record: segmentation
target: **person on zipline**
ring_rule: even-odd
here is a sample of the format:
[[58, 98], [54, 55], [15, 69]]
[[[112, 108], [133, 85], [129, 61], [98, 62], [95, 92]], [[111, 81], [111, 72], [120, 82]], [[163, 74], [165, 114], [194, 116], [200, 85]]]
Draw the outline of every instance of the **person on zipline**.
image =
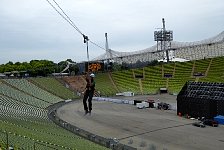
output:
[[[95, 82], [94, 80], [95, 76], [92, 72], [90, 75], [87, 73], [86, 79], [87, 85], [86, 83], [86, 88], [84, 94], [83, 103], [85, 112], [85, 116], [87, 113], [91, 114], [92, 108], [92, 98], [94, 94], [95, 88]], [[87, 98], [88, 100], [88, 107], [87, 104]]]

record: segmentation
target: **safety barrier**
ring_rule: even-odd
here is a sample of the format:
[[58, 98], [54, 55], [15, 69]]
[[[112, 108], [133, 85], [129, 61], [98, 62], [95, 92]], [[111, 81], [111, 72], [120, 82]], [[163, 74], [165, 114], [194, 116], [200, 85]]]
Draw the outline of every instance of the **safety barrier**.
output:
[[27, 150], [25, 149], [34, 150], [43, 150], [50, 149], [48, 150], [61, 149], [67, 149], [71, 150], [71, 148], [66, 147], [55, 144], [42, 141], [33, 139], [19, 134], [14, 133], [1, 130], [0, 131], [0, 145], [2, 149], [6, 149], [23, 150]]

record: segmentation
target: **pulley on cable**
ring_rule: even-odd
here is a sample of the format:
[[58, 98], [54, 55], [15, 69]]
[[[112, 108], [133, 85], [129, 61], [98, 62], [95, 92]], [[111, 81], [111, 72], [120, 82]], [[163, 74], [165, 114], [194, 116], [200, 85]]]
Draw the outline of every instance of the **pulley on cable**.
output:
[[87, 36], [83, 34], [84, 42], [85, 44], [86, 42], [87, 52], [87, 62], [88, 60], [87, 65], [88, 70], [89, 68], [89, 57], [88, 44], [88, 40], [89, 42], [88, 36]]

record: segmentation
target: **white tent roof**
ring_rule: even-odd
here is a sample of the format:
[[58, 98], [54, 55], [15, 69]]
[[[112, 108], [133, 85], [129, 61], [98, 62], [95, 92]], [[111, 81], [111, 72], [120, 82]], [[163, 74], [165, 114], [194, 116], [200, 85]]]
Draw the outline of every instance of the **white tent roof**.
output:
[[[111, 58], [122, 57], [134, 55], [138, 55], [140, 54], [152, 52], [156, 52], [157, 50], [157, 45], [154, 45], [154, 46], [141, 50], [130, 52], [120, 52], [113, 50], [109, 50], [103, 54], [93, 59], [92, 61], [101, 60], [102, 60], [110, 59], [110, 54], [108, 54], [110, 51], [111, 55]], [[176, 49], [184, 47], [194, 46], [198, 45], [211, 44], [217, 43], [224, 42], [224, 31], [222, 32], [216, 36], [203, 40], [199, 41], [191, 42], [183, 42], [171, 41], [171, 47], [172, 49]], [[175, 59], [179, 59], [181, 58], [177, 58]]]

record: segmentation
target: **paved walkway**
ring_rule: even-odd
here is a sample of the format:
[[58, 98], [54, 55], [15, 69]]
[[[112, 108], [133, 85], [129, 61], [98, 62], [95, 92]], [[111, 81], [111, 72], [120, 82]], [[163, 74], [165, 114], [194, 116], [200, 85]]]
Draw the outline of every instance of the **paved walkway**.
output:
[[[57, 115], [62, 119], [78, 127], [86, 130], [94, 134], [109, 138], [115, 138], [119, 140], [119, 142], [135, 147], [142, 150], [147, 150], [155, 146], [157, 150], [169, 149], [168, 150], [211, 150], [209, 149], [217, 150], [221, 150], [224, 146], [224, 127], [222, 126], [215, 128], [211, 127], [201, 128], [195, 127], [190, 124], [194, 121], [188, 119], [182, 118], [177, 116], [175, 111], [166, 111], [158, 110], [150, 108], [144, 109], [137, 109], [134, 105], [122, 104], [117, 104], [109, 102], [103, 102], [93, 101], [93, 111], [91, 116], [89, 115], [84, 116], [82, 101], [81, 100], [63, 106], [57, 110]], [[175, 97], [171, 96], [171, 97], [162, 95], [160, 97], [160, 101], [169, 102], [175, 102]], [[135, 99], [147, 99], [148, 96], [144, 97], [135, 97]], [[151, 96], [150, 98], [158, 99], [158, 95], [156, 96]], [[133, 99], [133, 97], [129, 97], [129, 99]]]

